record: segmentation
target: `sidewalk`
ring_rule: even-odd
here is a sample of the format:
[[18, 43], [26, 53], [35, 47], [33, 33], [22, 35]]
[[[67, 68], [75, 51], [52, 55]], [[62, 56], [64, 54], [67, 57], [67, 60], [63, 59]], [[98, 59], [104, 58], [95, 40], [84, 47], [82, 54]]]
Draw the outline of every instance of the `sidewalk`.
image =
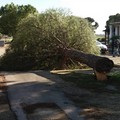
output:
[[[36, 117], [36, 120], [47, 120], [59, 118], [63, 118], [58, 120], [83, 120], [83, 119], [80, 115], [80, 109], [76, 108], [72, 102], [67, 98], [61, 90], [59, 83], [63, 81], [62, 80], [56, 76], [51, 74], [47, 72], [41, 71], [35, 71], [37, 72], [18, 73], [5, 73], [5, 76], [8, 88], [7, 87], [8, 92], [8, 96], [10, 103], [12, 109], [17, 116], [18, 120], [27, 120], [28, 117], [29, 119], [30, 120], [34, 120]], [[31, 106], [34, 106], [32, 112], [32, 114], [30, 110], [25, 111], [27, 107], [28, 110]], [[53, 111], [52, 115], [56, 110], [56, 115], [53, 116], [49, 114], [52, 110]], [[61, 109], [63, 112], [58, 113]], [[35, 109], [35, 106], [37, 106], [37, 109]], [[49, 105], [50, 106], [52, 106], [50, 109]], [[47, 107], [47, 108], [44, 106], [49, 106]], [[44, 112], [44, 117], [43, 115]], [[41, 107], [42, 105], [42, 109]], [[54, 112], [53, 110], [54, 108]]]

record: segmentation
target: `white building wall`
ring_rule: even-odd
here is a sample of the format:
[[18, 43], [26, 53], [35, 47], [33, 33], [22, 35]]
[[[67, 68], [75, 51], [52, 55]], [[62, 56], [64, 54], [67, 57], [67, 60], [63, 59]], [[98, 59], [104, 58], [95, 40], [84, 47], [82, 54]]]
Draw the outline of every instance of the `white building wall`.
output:
[[110, 30], [109, 38], [111, 38], [113, 33], [111, 32], [113, 32], [112, 27], [112, 25], [109, 26]]
[[115, 24], [117, 25], [111, 24], [113, 25], [109, 25], [110, 32], [109, 33], [109, 37], [111, 40], [112, 36], [117, 35], [115, 36], [120, 36], [120, 24]]
[[118, 34], [120, 37], [120, 25], [118, 25]]
[[115, 35], [116, 37], [118, 33], [118, 29], [116, 25], [115, 27]]

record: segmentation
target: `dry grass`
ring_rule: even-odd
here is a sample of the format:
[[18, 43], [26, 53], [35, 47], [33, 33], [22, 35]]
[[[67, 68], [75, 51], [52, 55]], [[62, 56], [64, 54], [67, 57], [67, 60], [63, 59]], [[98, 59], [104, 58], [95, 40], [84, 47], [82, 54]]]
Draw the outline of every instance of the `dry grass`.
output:
[[58, 75], [65, 81], [62, 85], [61, 83], [61, 87], [66, 95], [68, 97], [79, 107], [82, 109], [80, 113], [81, 115], [85, 117], [86, 120], [120, 120], [120, 81], [120, 74], [110, 74], [109, 79], [109, 81], [102, 82], [98, 81], [97, 82], [92, 74], [85, 74], [77, 72], [78, 73], [71, 71], [73, 72], [68, 72], [64, 74], [62, 74], [62, 72]]

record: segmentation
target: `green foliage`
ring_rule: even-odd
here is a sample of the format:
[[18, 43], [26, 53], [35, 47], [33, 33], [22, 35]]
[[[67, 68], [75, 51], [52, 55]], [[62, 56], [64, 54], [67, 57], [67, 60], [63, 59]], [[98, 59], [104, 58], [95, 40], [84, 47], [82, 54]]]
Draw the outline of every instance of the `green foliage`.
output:
[[26, 56], [21, 53], [19, 53], [19, 54], [14, 52], [14, 53], [9, 51], [9, 53], [6, 53], [2, 58], [1, 56], [0, 63], [0, 70], [6, 70], [10, 71], [17, 70], [29, 70], [33, 67], [35, 63], [35, 59], [31, 56]]
[[86, 19], [86, 21], [87, 19], [90, 24], [91, 26], [92, 24], [93, 30], [94, 30], [98, 28], [99, 26], [99, 25], [93, 18], [89, 17], [88, 17], [84, 19]]
[[116, 84], [116, 81], [119, 86], [120, 84], [120, 72], [118, 71], [116, 71], [114, 72], [110, 74], [109, 73], [110, 79], [115, 81]]
[[120, 38], [120, 36], [114, 36], [110, 39], [112, 40], [116, 40]]
[[120, 22], [120, 14], [115, 14], [117, 15], [113, 15], [109, 16], [109, 18], [108, 22], [111, 23], [116, 22]]
[[[51, 9], [44, 12], [39, 15], [38, 14], [34, 15], [33, 14], [21, 20], [18, 25], [16, 33], [13, 38], [13, 40], [10, 47], [7, 52], [6, 55], [12, 54], [16, 58], [16, 60], [9, 60], [7, 61], [13, 61], [17, 63], [20, 63], [15, 61], [18, 60], [16, 57], [20, 55], [22, 59], [28, 57], [28, 63], [24, 63], [23, 65], [27, 64], [28, 65], [31, 63], [35, 63], [31, 65], [29, 69], [37, 69], [41, 68], [42, 69], [46, 68], [53, 69], [58, 69], [60, 66], [60, 62], [62, 59], [64, 55], [62, 51], [64, 49], [63, 45], [69, 48], [74, 48], [87, 53], [97, 53], [97, 49], [95, 40], [95, 36], [93, 31], [86, 20], [79, 17], [73, 16], [70, 15], [68, 11], [67, 12], [62, 9]], [[31, 62], [31, 58], [33, 60], [34, 57], [34, 61]], [[1, 63], [6, 65], [6, 62]], [[59, 41], [56, 39], [58, 37]], [[61, 42], [62, 44], [59, 43]]]
[[15, 5], [12, 3], [10, 4], [6, 4], [6, 5], [1, 7], [0, 10], [0, 17], [1, 15], [0, 20], [0, 30], [2, 34], [4, 34], [12, 36], [15, 34], [17, 25], [21, 19], [22, 19], [27, 16], [31, 13], [36, 13], [37, 11], [33, 6], [29, 5], [23, 5], [25, 6], [21, 5], [22, 6]]

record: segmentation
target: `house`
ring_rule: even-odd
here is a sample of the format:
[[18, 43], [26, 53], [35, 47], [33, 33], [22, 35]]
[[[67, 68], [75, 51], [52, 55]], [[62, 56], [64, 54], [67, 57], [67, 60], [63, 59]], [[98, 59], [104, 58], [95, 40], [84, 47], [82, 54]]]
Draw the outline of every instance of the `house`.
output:
[[110, 21], [108, 25], [107, 23], [107, 26], [105, 30], [104, 29], [105, 35], [105, 40], [108, 46], [109, 50], [109, 52], [113, 54], [115, 51], [116, 44], [115, 40], [118, 40], [116, 41], [120, 40], [120, 21], [111, 21], [113, 22]]
[[105, 36], [108, 40], [108, 44], [110, 39], [111, 40], [113, 37], [114, 36], [120, 36], [120, 15], [118, 12], [116, 15], [112, 15], [108, 17], [110, 18], [106, 21], [106, 29], [104, 31], [106, 36]]
[[120, 36], [120, 22], [111, 22], [113, 23], [109, 23], [109, 39], [110, 39], [114, 36]]

